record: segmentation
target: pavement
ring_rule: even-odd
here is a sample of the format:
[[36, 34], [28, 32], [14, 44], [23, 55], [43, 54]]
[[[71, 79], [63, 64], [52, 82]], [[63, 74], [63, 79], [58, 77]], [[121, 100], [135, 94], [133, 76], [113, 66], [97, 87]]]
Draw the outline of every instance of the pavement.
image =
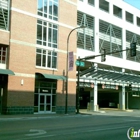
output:
[[140, 117], [140, 110], [121, 110], [113, 108], [100, 108], [99, 111], [92, 111], [85, 109], [81, 109], [79, 110], [79, 114], [55, 114], [57, 113], [50, 114], [52, 113], [46, 114], [28, 114], [12, 115], [2, 115], [1, 113], [0, 117], [0, 121], [5, 120], [5, 121], [10, 120], [18, 120], [33, 119], [43, 119], [48, 118], [63, 117], [75, 117], [85, 115], [102, 115], [117, 116], [127, 116]]
[[79, 112], [83, 114], [100, 115], [98, 114], [102, 115], [106, 115], [117, 116], [127, 116], [140, 117], [140, 110], [138, 109], [131, 110], [131, 109], [122, 110], [114, 108], [100, 108], [99, 111], [92, 111], [85, 109], [83, 109]]

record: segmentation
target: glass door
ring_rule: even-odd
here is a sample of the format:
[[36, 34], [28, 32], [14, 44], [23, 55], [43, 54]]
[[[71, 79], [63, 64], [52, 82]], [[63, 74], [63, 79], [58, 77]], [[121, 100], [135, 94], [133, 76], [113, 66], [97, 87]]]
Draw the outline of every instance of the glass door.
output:
[[51, 112], [51, 108], [52, 100], [51, 102], [52, 98], [51, 95], [45, 94], [39, 94], [39, 111], [40, 113], [44, 113]]

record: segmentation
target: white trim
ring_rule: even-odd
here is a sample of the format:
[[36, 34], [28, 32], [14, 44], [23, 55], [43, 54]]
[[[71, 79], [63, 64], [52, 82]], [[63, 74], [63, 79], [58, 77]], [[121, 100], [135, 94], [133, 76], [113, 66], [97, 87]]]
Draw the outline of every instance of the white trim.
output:
[[69, 0], [63, 0], [75, 6], [77, 6], [77, 3], [75, 3]]
[[25, 15], [33, 17], [37, 19], [39, 19], [49, 22], [56, 24], [60, 26], [61, 26], [72, 29], [76, 27], [74, 27], [70, 26], [66, 24], [58, 22], [58, 21], [51, 20], [47, 18], [36, 15], [22, 10], [12, 7], [11, 6], [11, 10]]
[[21, 73], [14, 72], [15, 74], [15, 76], [24, 77], [26, 77], [35, 78], [35, 74], [31, 74]]
[[8, 30], [0, 29], [0, 31], [8, 33], [10, 33], [10, 31]]
[[10, 38], [10, 42], [13, 43], [14, 43], [27, 46], [36, 47], [36, 44], [26, 42], [17, 40], [11, 39]]
[[68, 78], [68, 81], [76, 82], [77, 80], [78, 79]]
[[[45, 49], [52, 50], [53, 52], [53, 50], [57, 52], [64, 53], [65, 53], [66, 55], [67, 51], [56, 48], [53, 48], [49, 47], [36, 44], [26, 42], [12, 39], [10, 39], [10, 42], [22, 45], [33, 47]], [[76, 55], [76, 53], [73, 54]]]
[[58, 69], [45, 67], [38, 66], [34, 66], [38, 69], [41, 69], [54, 71], [58, 71]]

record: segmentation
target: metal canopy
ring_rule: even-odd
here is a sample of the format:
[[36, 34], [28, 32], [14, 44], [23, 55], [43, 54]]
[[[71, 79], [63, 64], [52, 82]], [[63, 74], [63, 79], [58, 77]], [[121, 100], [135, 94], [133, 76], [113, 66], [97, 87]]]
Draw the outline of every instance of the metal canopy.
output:
[[128, 83], [138, 83], [136, 84], [140, 83], [140, 75], [132, 74], [130, 73], [120, 72], [112, 70], [102, 69], [93, 67], [89, 69], [81, 72], [80, 75], [80, 79], [84, 79], [83, 78], [87, 80], [89, 79], [90, 80], [94, 79], [98, 80], [107, 81], [119, 82]]

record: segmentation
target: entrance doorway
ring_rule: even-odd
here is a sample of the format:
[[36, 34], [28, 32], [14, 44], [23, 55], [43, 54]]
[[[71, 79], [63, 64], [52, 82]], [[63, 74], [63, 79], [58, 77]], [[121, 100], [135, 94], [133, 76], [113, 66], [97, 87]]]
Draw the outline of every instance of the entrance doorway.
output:
[[56, 112], [56, 95], [57, 81], [53, 79], [47, 79], [43, 77], [40, 77], [40, 75], [36, 75], [35, 83], [35, 87], [34, 102], [34, 113], [42, 113], [40, 114], [47, 113], [52, 113]]
[[47, 94], [39, 94], [39, 107], [38, 105], [39, 109], [38, 108], [40, 114], [41, 113], [45, 113], [53, 111], [51, 110], [52, 106], [52, 96]]

